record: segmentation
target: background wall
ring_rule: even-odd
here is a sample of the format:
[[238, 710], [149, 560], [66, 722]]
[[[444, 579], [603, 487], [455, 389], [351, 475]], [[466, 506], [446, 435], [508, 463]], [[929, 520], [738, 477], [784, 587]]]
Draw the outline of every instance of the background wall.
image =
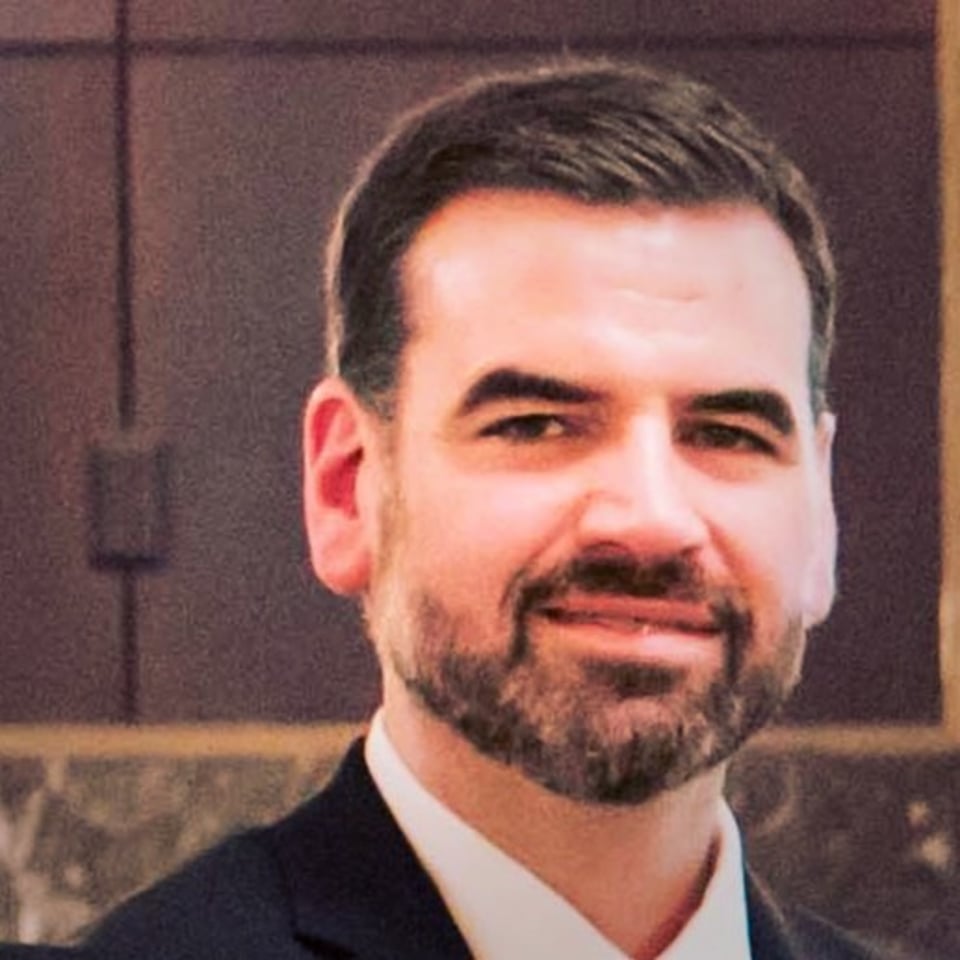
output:
[[300, 534], [298, 423], [301, 404], [320, 367], [317, 257], [333, 210], [359, 159], [397, 111], [471, 73], [571, 51], [650, 59], [712, 79], [777, 133], [814, 179], [833, 227], [843, 282], [834, 397], [840, 416], [836, 485], [842, 528], [839, 604], [815, 642], [794, 720], [933, 722], [940, 714], [937, 650], [939, 570], [937, 134], [932, 0], [911, 3], [744, 0], [462, 3], [173, 2], [15, 3], [0, 3], [0, 133], [4, 158], [0, 190], [7, 227], [0, 239], [0, 419], [5, 455], [0, 460], [0, 572], [4, 638], [0, 721], [146, 721], [359, 719], [377, 697], [371, 658], [352, 611], [313, 582]]
[[[0, 0], [0, 206], [7, 226], [0, 236], [0, 719], [0, 839], [0, 938], [62, 939], [108, 904], [236, 825], [275, 815], [321, 782], [354, 727], [316, 725], [364, 718], [378, 696], [372, 660], [353, 611], [312, 581], [300, 532], [298, 422], [301, 403], [320, 366], [317, 257], [334, 207], [357, 162], [397, 111], [477, 70], [518, 65], [568, 52], [648, 59], [713, 80], [775, 133], [813, 178], [832, 224], [843, 283], [833, 400], [840, 413], [836, 490], [842, 526], [839, 603], [830, 623], [816, 635], [803, 688], [786, 719], [807, 729], [773, 735], [744, 758], [731, 788], [757, 862], [784, 892], [895, 945], [923, 945], [931, 957], [959, 953], [957, 755], [936, 731], [942, 714], [937, 613], [941, 579], [937, 133], [934, 0], [594, 0], [355, 2], [220, 0]], [[126, 729], [63, 727], [65, 723], [141, 725]], [[218, 721], [257, 721], [258, 727], [210, 727]], [[275, 731], [266, 720], [315, 724]]]

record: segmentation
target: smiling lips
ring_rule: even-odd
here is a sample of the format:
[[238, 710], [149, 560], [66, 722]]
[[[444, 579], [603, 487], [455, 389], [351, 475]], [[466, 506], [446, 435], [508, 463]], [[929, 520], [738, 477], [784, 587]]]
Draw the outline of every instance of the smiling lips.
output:
[[706, 638], [715, 636], [721, 629], [711, 608], [704, 603], [658, 598], [641, 598], [625, 596], [586, 594], [576, 593], [544, 604], [538, 611], [544, 617], [556, 623], [575, 626], [594, 626], [603, 629], [628, 634], [633, 637], [657, 633], [684, 634]]

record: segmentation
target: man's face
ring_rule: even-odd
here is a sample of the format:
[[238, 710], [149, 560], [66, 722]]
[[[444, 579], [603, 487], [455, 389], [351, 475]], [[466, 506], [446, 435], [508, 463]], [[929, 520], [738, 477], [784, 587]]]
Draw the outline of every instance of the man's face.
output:
[[807, 378], [810, 304], [804, 278], [788, 239], [764, 212], [747, 206], [676, 208], [586, 206], [554, 195], [485, 190], [455, 199], [426, 222], [402, 264], [405, 318], [412, 333], [403, 358], [394, 419], [380, 453], [381, 491], [373, 537], [377, 556], [365, 605], [368, 618], [390, 685], [403, 691], [407, 709], [426, 709], [459, 731], [478, 749], [563, 795], [594, 802], [638, 802], [681, 783], [723, 760], [779, 707], [797, 680], [806, 628], [826, 615], [832, 595], [833, 519], [829, 488], [830, 423], [814, 424]]

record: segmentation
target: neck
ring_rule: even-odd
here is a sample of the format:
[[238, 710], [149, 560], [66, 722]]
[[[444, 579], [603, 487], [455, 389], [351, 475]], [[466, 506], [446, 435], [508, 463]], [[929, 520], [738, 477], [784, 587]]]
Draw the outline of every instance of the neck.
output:
[[719, 768], [637, 806], [612, 806], [579, 802], [552, 793], [510, 767], [484, 757], [449, 727], [418, 709], [393, 709], [389, 697], [385, 705], [385, 723], [391, 741], [413, 773], [441, 802], [555, 890], [625, 952], [639, 960], [653, 959], [671, 942], [697, 908], [712, 870], [718, 836], [718, 815], [724, 772]]

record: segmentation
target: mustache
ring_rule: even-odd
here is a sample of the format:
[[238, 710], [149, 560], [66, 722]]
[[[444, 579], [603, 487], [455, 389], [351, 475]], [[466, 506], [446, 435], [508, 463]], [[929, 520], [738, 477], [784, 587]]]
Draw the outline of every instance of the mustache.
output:
[[567, 564], [536, 578], [528, 580], [519, 585], [519, 609], [529, 611], [560, 598], [574, 590], [589, 594], [598, 594], [650, 599], [663, 599], [714, 605], [716, 591], [708, 587], [701, 568], [688, 558], [680, 556], [645, 562], [626, 556], [600, 558], [592, 557], [576, 558]]

